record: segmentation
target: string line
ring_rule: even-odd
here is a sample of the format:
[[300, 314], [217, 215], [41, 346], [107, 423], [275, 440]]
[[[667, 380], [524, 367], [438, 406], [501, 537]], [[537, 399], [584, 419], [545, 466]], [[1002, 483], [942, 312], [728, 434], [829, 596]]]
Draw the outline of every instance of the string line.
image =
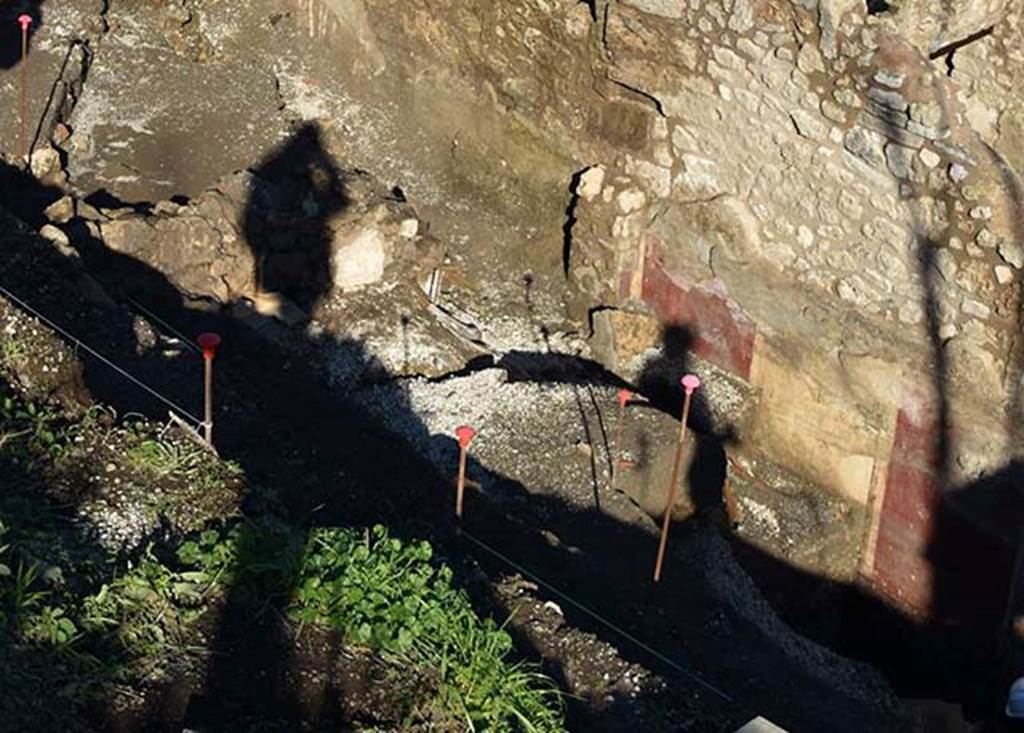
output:
[[168, 398], [164, 396], [135, 377], [79, 339], [64, 328], [45, 316], [29, 304], [0, 285], [0, 292], [22, 309], [45, 323], [74, 344], [76, 350], [80, 348], [142, 389], [184, 417], [194, 422], [196, 426], [203, 426], [204, 422]]

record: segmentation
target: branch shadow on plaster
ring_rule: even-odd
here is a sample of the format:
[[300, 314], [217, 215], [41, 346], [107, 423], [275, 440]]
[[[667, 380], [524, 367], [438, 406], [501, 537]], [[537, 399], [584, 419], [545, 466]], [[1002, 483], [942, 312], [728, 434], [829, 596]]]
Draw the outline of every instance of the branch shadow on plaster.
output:
[[[913, 639], [891, 638], [893, 654], [914, 653], [918, 638], [946, 653], [934, 659], [935, 693], [958, 701], [986, 721], [1000, 718], [1005, 686], [999, 685], [998, 643], [1010, 588], [999, 588], [999, 579], [1009, 579], [1012, 572], [1012, 558], [1024, 515], [1018, 508], [1024, 474], [1020, 462], [1010, 459], [1004, 466], [965, 485], [957, 486], [954, 477], [957, 426], [953, 423], [951, 353], [942, 332], [942, 283], [937, 260], [944, 243], [928, 234], [930, 223], [918, 217], [918, 209], [909, 202], [917, 193], [908, 183], [900, 183], [900, 196], [908, 201], [907, 210], [922, 289], [923, 325], [930, 353], [932, 415], [929, 426], [923, 427], [926, 457], [922, 465], [891, 466], [887, 496], [894, 492], [906, 494], [901, 500], [928, 516], [927, 545], [923, 555], [931, 576], [928, 618]], [[949, 128], [950, 105], [939, 78], [934, 79], [933, 90], [943, 112], [942, 128]], [[1019, 185], [1007, 185], [1017, 221], [1024, 214]], [[893, 119], [886, 119], [887, 137], [893, 141], [904, 139], [904, 132]], [[1008, 416], [1019, 410], [1019, 395], [1008, 395]], [[1020, 372], [1019, 357], [1011, 358], [1010, 373]], [[1008, 436], [1018, 431], [1009, 419]], [[912, 555], [919, 551], [911, 546], [901, 551]], [[893, 474], [902, 476], [894, 483]]]
[[16, 19], [21, 15], [26, 13], [33, 17], [34, 21], [28, 32], [29, 50], [31, 54], [31, 40], [43, 24], [43, 17], [42, 6], [46, 0], [15, 0], [4, 3], [0, 10], [0, 70], [12, 69], [20, 63], [22, 51], [22, 34], [20, 26]]

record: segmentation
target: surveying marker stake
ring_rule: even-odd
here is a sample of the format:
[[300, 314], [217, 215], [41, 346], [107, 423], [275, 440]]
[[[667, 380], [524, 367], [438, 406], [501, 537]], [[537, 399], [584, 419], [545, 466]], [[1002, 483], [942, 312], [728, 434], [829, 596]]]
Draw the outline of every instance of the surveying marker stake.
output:
[[221, 338], [218, 334], [209, 332], [198, 335], [197, 343], [202, 348], [205, 365], [204, 391], [205, 403], [204, 426], [205, 440], [208, 446], [212, 447], [213, 423], [213, 363], [217, 349], [221, 343]]
[[624, 427], [626, 405], [634, 396], [630, 390], [623, 388], [618, 391], [617, 397], [619, 406], [618, 419], [613, 445], [612, 474], [612, 487], [614, 490], [616, 475], [617, 477], [620, 461], [619, 450], [621, 438]]
[[456, 509], [456, 519], [461, 522], [463, 506], [463, 502], [468, 449], [471, 443], [478, 433], [471, 427], [463, 425], [457, 428], [455, 432], [458, 439], [460, 449], [458, 473], [457, 486]]
[[687, 435], [687, 430], [686, 426], [691, 404], [692, 395], [701, 384], [700, 380], [696, 375], [688, 374], [682, 378], [681, 382], [685, 391], [684, 403], [672, 474], [664, 516], [660, 541], [654, 573], [654, 583], [659, 582], [666, 547], [672, 509], [674, 506], [676, 493], [680, 477], [681, 463]]
[[18, 16], [17, 21], [21, 28], [22, 49], [21, 58], [20, 118], [21, 143], [24, 159], [28, 162], [29, 154], [27, 132], [27, 66], [28, 44], [28, 32], [33, 23], [33, 17], [26, 13]]

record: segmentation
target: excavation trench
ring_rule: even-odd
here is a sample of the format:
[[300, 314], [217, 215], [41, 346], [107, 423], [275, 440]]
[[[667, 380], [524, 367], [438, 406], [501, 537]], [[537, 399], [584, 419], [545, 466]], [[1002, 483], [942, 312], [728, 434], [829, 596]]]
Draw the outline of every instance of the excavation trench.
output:
[[[584, 94], [572, 117], [596, 136], [592, 148], [540, 140], [521, 111], [537, 96], [527, 87], [483, 85], [494, 104], [478, 104], [447, 77], [404, 68], [387, 44], [402, 34], [343, 3], [293, 0], [286, 11], [252, 21], [253, 55], [244, 61], [191, 20], [137, 50], [133, 14], [104, 2], [103, 32], [88, 72], [57, 79], [69, 92], [43, 126], [71, 125], [51, 177], [67, 186], [42, 186], [4, 167], [4, 204], [35, 229], [56, 218], [71, 246], [59, 241], [25, 273], [6, 272], [38, 287], [46, 306], [84, 339], [102, 338], [126, 365], [184, 403], [195, 404], [192, 366], [147, 355], [125, 323], [105, 330], [74, 312], [84, 286], [49, 281], [42, 264], [63, 268], [74, 258], [117, 304], [173, 337], [217, 329], [226, 341], [218, 366], [218, 448], [243, 466], [252, 483], [276, 488], [288, 517], [305, 526], [388, 523], [400, 534], [434, 539], [482, 609], [508, 616], [524, 658], [539, 658], [569, 692], [572, 730], [733, 729], [759, 713], [795, 730], [912, 730], [914, 712], [897, 698], [945, 698], [986, 714], [991, 650], [968, 635], [914, 622], [854, 586], [795, 569], [780, 546], [767, 549], [733, 526], [721, 492], [726, 458], [741, 451], [703, 410], [693, 421], [716, 477], [673, 525], [665, 582], [649, 582], [657, 525], [650, 498], [613, 485], [617, 391], [628, 386], [639, 395], [628, 419], [650, 430], [636, 454], [658, 453], [655, 441], [674, 433], [672, 388], [689, 350], [676, 362], [659, 354], [673, 385], [632, 383], [597, 363], [586, 340], [594, 326], [566, 318], [567, 277], [586, 243], [589, 200], [579, 194], [581, 159], [604, 155], [609, 141], [631, 151], [637, 137], [668, 126], [660, 101], [624, 80], [599, 103]], [[460, 536], [451, 522], [454, 427], [467, 422], [481, 431], [470, 461], [466, 523]], [[89, 369], [94, 398], [161, 417], [163, 409]], [[165, 99], [183, 99], [200, 78], [225, 92], [217, 105], [184, 106], [168, 116], [154, 115]], [[133, 64], [178, 70], [135, 92], [125, 78]], [[424, 303], [423, 276], [444, 273], [441, 302]], [[773, 522], [795, 527], [820, 506], [804, 511], [776, 508]], [[230, 672], [242, 678], [262, 660], [241, 655]], [[228, 646], [239, 651], [259, 628], [241, 628]], [[54, 212], [67, 188], [76, 191], [66, 218]], [[615, 308], [589, 304], [592, 320], [621, 314]], [[586, 2], [589, 23], [613, 8]], [[891, 11], [887, 3], [868, 2], [872, 14]], [[414, 114], [392, 102], [411, 98]], [[597, 67], [582, 75], [591, 89]]]

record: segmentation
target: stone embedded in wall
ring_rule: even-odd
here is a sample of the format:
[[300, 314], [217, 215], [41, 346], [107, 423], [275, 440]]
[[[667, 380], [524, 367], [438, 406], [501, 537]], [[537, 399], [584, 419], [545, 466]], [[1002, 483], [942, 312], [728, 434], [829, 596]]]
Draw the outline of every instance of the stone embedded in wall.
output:
[[1024, 246], [1021, 242], [1006, 240], [1001, 240], [998, 245], [997, 250], [1000, 257], [1015, 268], [1020, 269], [1024, 268]]
[[390, 252], [389, 243], [378, 229], [363, 229], [334, 242], [333, 265], [333, 284], [344, 292], [378, 282], [384, 277], [384, 273]]
[[803, 110], [795, 110], [790, 112], [790, 116], [799, 134], [806, 138], [820, 142], [824, 142], [828, 137], [829, 128], [826, 124], [812, 114]]
[[913, 170], [914, 157], [917, 152], [915, 149], [894, 143], [890, 143], [885, 146], [885, 156], [887, 165], [889, 170], [896, 178], [907, 179], [911, 177]]
[[851, 153], [855, 155], [865, 162], [877, 168], [884, 168], [886, 164], [885, 150], [886, 138], [881, 134], [863, 127], [855, 126], [844, 137], [844, 147]]
[[678, 19], [684, 17], [686, 11], [684, 3], [673, 0], [624, 0], [625, 4], [636, 8], [645, 12], [667, 18]]
[[604, 166], [592, 166], [584, 171], [580, 176], [576, 192], [581, 197], [588, 202], [594, 200], [601, 192], [603, 188], [606, 172]]
[[[649, 516], [660, 520], [664, 514], [668, 498], [668, 481], [665, 476], [671, 476], [675, 458], [679, 421], [663, 413], [634, 405], [626, 408], [629, 416], [621, 435], [619, 447], [622, 458], [616, 469], [615, 486], [640, 506]], [[688, 430], [689, 437], [684, 448], [682, 467], [682, 478], [671, 513], [674, 521], [683, 521], [697, 512], [713, 508], [715, 487], [700, 484], [695, 478], [701, 474], [699, 462], [708, 463], [712, 460], [706, 447], [701, 456], [699, 436]], [[704, 479], [706, 484], [712, 484], [713, 480]]]

